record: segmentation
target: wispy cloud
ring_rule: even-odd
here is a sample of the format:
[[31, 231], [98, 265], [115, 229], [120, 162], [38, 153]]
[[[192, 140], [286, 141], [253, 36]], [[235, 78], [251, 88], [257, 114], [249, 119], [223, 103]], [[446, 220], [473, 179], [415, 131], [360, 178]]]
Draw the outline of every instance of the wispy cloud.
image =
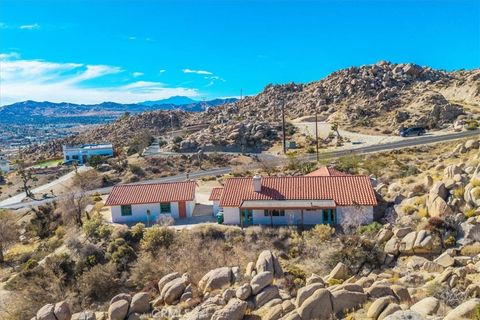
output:
[[162, 74], [166, 72], [166, 70], [164, 69], [162, 69], [158, 71], [160, 72], [158, 73]]
[[[39, 60], [29, 60], [21, 59], [18, 54], [10, 53], [2, 53], [0, 57], [2, 65], [0, 72], [0, 80], [2, 84], [2, 91], [0, 97], [0, 105], [26, 100], [33, 100], [59, 102], [64, 101], [76, 103], [99, 103], [105, 101], [112, 101], [124, 103], [130, 103], [148, 100], [156, 100], [178, 95], [196, 97], [200, 94], [197, 89], [184, 87], [169, 87], [163, 83], [150, 81], [134, 81], [132, 72], [131, 81], [121, 82], [125, 76], [125, 72], [121, 67], [105, 65], [87, 65], [79, 63], [61, 63]], [[109, 77], [108, 85], [92, 85], [92, 83], [102, 83], [103, 77]]]
[[189, 74], [194, 73], [192, 74], [209, 75], [213, 75], [213, 73], [208, 71], [202, 70], [195, 70], [186, 68], [181, 71], [184, 73]]
[[145, 74], [141, 72], [134, 72], [133, 71], [132, 76], [136, 78], [137, 77], [139, 77]]
[[23, 30], [33, 30], [41, 28], [39, 27], [41, 26], [37, 23], [33, 23], [35, 24], [30, 24], [22, 25], [18, 28], [20, 29]]

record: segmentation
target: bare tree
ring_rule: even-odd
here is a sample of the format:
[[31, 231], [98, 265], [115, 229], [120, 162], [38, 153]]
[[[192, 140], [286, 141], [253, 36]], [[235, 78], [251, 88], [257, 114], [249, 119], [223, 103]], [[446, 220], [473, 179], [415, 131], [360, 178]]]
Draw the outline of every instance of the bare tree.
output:
[[4, 263], [4, 251], [8, 249], [13, 243], [15, 243], [18, 238], [18, 233], [14, 215], [9, 212], [5, 211], [0, 211], [0, 263]]
[[59, 205], [59, 209], [65, 222], [73, 224], [79, 227], [83, 227], [83, 222], [82, 218], [85, 212], [85, 209], [88, 204], [90, 204], [90, 199], [88, 195], [83, 191], [78, 191], [67, 194], [64, 199]]
[[20, 159], [20, 160], [15, 161], [18, 167], [17, 171], [17, 175], [21, 180], [23, 185], [23, 189], [27, 197], [32, 198], [33, 200], [34, 196], [32, 192], [31, 193], [31, 188], [30, 183], [38, 180], [35, 175], [34, 175], [32, 170], [27, 168], [24, 161]]
[[341, 138], [341, 136], [339, 132], [339, 126], [337, 122], [333, 122], [331, 125], [331, 130], [335, 132], [337, 136], [337, 138]]

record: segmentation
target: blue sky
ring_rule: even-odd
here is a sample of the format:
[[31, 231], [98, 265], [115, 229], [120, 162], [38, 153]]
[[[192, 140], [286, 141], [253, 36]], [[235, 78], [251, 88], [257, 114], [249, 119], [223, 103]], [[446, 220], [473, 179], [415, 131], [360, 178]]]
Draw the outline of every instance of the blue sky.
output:
[[0, 0], [0, 55], [1, 62], [0, 105], [28, 99], [88, 103], [105, 101], [130, 102], [159, 99], [174, 95], [184, 95], [200, 99], [218, 97], [239, 96], [241, 87], [247, 95], [259, 93], [268, 83], [305, 82], [318, 80], [336, 70], [354, 65], [372, 64], [380, 60], [396, 62], [411, 62], [447, 70], [479, 68], [480, 64], [480, 0], [472, 1], [457, 0], [447, 1], [382, 0], [372, 1], [170, 1], [137, 0], [133, 1], [49, 0], [36, 1]]

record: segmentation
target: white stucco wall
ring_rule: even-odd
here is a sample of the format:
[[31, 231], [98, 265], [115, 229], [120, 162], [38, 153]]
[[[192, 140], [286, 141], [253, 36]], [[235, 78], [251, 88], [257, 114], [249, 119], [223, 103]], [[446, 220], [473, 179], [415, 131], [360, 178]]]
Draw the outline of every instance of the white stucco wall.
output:
[[[269, 216], [264, 216], [264, 210], [253, 210], [253, 225], [270, 225], [273, 221], [273, 225], [298, 225], [302, 223], [301, 214], [301, 210], [285, 210], [285, 216], [280, 216], [272, 217], [272, 221]], [[361, 224], [365, 224], [373, 222], [373, 207], [369, 206], [358, 208], [354, 206], [350, 206], [346, 207], [336, 207], [336, 216], [337, 224], [341, 223], [345, 216], [352, 214], [353, 215], [358, 214], [358, 210], [364, 210], [363, 214], [364, 218], [361, 222]], [[323, 213], [321, 209], [313, 211], [304, 210], [303, 224], [308, 225], [319, 224], [323, 223]], [[239, 208], [223, 207], [224, 219], [224, 224], [240, 224]]]
[[239, 225], [240, 224], [239, 215], [239, 208], [228, 207], [224, 207], [223, 209], [224, 219], [224, 224], [235, 224]]
[[[155, 223], [160, 216], [160, 203], [156, 203], [152, 204], [138, 204], [132, 205], [132, 216], [121, 216], [121, 206], [112, 206], [111, 208], [112, 222], [117, 223], [131, 223], [140, 222], [147, 223], [147, 210], [150, 210], [150, 222], [151, 224]], [[171, 202], [171, 209], [170, 216], [175, 219], [179, 219], [178, 202]], [[191, 217], [195, 206], [195, 201], [186, 201], [186, 213], [187, 217]]]
[[[78, 156], [78, 160], [77, 158], [78, 163], [83, 163], [82, 160], [84, 155], [89, 159], [94, 156], [98, 155], [99, 156], [103, 156], [112, 157], [113, 155], [113, 149], [111, 148], [88, 149], [87, 149], [78, 148], [74, 149], [68, 150], [70, 149], [63, 150], [64, 160], [65, 162], [72, 161], [74, 155]], [[69, 156], [69, 158], [67, 161], [67, 156]]]

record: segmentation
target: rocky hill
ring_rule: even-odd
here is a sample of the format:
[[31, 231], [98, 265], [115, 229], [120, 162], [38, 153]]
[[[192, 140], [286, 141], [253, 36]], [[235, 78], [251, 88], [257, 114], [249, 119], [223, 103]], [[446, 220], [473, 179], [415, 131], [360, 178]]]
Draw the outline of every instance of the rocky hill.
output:
[[320, 119], [332, 122], [338, 122], [342, 128], [369, 131], [378, 131], [389, 134], [403, 127], [414, 125], [424, 126], [429, 129], [438, 129], [451, 124], [462, 114], [472, 115], [480, 113], [480, 70], [449, 72], [436, 70], [412, 64], [395, 64], [382, 61], [377, 64], [340, 70], [319, 81], [306, 84], [269, 85], [260, 94], [211, 110], [204, 115], [212, 125], [207, 129], [189, 136], [189, 145], [211, 149], [217, 146], [243, 146], [252, 149], [260, 149], [270, 146], [281, 124], [281, 110], [283, 105], [287, 117], [291, 119], [313, 115], [318, 111]]
[[[460, 116], [477, 117], [480, 112], [480, 70], [447, 72], [411, 64], [395, 64], [382, 61], [376, 64], [339, 70], [319, 81], [303, 84], [268, 85], [260, 94], [214, 108], [198, 113], [178, 113], [178, 127], [182, 128], [191, 124], [202, 124], [208, 128], [184, 136], [183, 141], [169, 146], [171, 150], [195, 151], [201, 148], [205, 150], [219, 150], [256, 151], [269, 148], [280, 135], [282, 105], [285, 109], [286, 117], [290, 119], [314, 115], [317, 111], [321, 120], [339, 123], [340, 128], [387, 134], [393, 134], [402, 127], [417, 125], [432, 129], [439, 129], [452, 124]], [[163, 134], [171, 125], [169, 116], [161, 112], [153, 112], [133, 116], [88, 131], [75, 138], [68, 140], [75, 142], [92, 142], [99, 138], [113, 142], [120, 146], [128, 144], [126, 140], [135, 132], [141, 129], [151, 130], [154, 134]]]

